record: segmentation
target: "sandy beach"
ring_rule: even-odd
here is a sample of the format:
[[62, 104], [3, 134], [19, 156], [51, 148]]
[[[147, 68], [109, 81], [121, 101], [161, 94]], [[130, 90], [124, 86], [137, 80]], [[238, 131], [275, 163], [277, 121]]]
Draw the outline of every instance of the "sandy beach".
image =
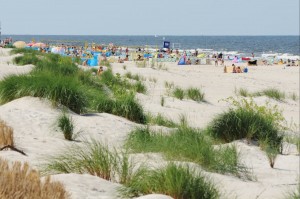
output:
[[[127, 62], [123, 63], [112, 63], [112, 69], [115, 74], [119, 73], [122, 76], [129, 72], [140, 75], [147, 89], [146, 95], [138, 93], [136, 97], [146, 112], [156, 115], [160, 114], [178, 123], [181, 115], [186, 116], [188, 122], [192, 127], [205, 128], [215, 116], [227, 110], [230, 106], [223, 100], [229, 97], [237, 97], [236, 91], [241, 88], [246, 89], [250, 92], [255, 92], [270, 88], [275, 88], [286, 93], [285, 101], [279, 101], [263, 96], [253, 98], [258, 105], [262, 105], [268, 102], [272, 105], [277, 105], [282, 112], [290, 129], [285, 134], [294, 136], [299, 135], [299, 76], [299, 67], [284, 67], [284, 65], [248, 66], [248, 73], [224, 73], [224, 67], [211, 65], [187, 65], [179, 66], [175, 63], [168, 62], [162, 63], [162, 67], [137, 67], [136, 62]], [[241, 157], [241, 161], [251, 170], [255, 180], [244, 180], [233, 176], [203, 171], [216, 185], [222, 194], [221, 198], [254, 199], [284, 199], [289, 192], [296, 190], [299, 182], [299, 154], [295, 144], [284, 142], [283, 155], [278, 154], [274, 168], [270, 168], [269, 163], [264, 151], [254, 144], [249, 144], [244, 140], [238, 140], [231, 143], [236, 145]], [[38, 170], [43, 163], [50, 157], [60, 152], [67, 147], [77, 143], [66, 141], [63, 136], [55, 127], [55, 120], [61, 112], [61, 108], [54, 107], [49, 100], [31, 97], [23, 97], [4, 104], [0, 105], [0, 118], [13, 128], [15, 145], [27, 154], [26, 156], [11, 150], [0, 151], [0, 157], [12, 161], [28, 162], [31, 167]], [[127, 137], [132, 130], [141, 125], [120, 117], [106, 113], [97, 113], [80, 115], [70, 111], [75, 127], [75, 132], [79, 132], [82, 137], [91, 137], [121, 151]], [[124, 185], [104, 180], [91, 174], [64, 174], [52, 175], [52, 179], [62, 182], [73, 199], [109, 199], [120, 198], [117, 189]], [[28, 73], [33, 69], [34, 65], [17, 66], [13, 64], [12, 59], [17, 55], [10, 55], [8, 49], [0, 49], [0, 81], [10, 74], [21, 74]], [[200, 88], [205, 94], [206, 102], [197, 102], [187, 99], [179, 100], [168, 94], [168, 90], [165, 86], [166, 82], [184, 89], [191, 87]], [[138, 164], [145, 163], [154, 167], [160, 167], [168, 161], [159, 153], [147, 153], [145, 154], [131, 154], [131, 158]], [[140, 199], [167, 199], [172, 197], [156, 194], [141, 196]], [[298, 96], [296, 100], [291, 99], [292, 94]], [[246, 66], [246, 63], [238, 63], [237, 66]], [[164, 106], [160, 105], [162, 97], [164, 98]], [[231, 61], [224, 64], [230, 66]], [[155, 126], [152, 128], [167, 128]]]

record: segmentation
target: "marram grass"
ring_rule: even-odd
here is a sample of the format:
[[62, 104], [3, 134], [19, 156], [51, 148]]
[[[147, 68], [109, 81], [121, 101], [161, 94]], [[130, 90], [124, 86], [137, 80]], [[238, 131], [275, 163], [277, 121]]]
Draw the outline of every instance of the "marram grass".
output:
[[145, 153], [149, 152], [160, 153], [164, 154], [169, 160], [184, 161], [188, 161], [197, 163], [207, 170], [222, 173], [229, 173], [237, 176], [249, 178], [248, 173], [243, 165], [238, 161], [239, 155], [235, 147], [236, 146], [224, 147], [214, 149], [212, 141], [207, 137], [200, 130], [191, 128], [185, 125], [181, 125], [176, 131], [169, 134], [165, 134], [157, 132], [150, 131], [149, 128], [138, 128], [131, 132], [126, 142], [126, 147], [133, 152]]
[[51, 181], [49, 176], [42, 181], [38, 172], [29, 168], [28, 163], [22, 164], [19, 162], [14, 162], [11, 166], [7, 161], [0, 158], [0, 171], [1, 169], [0, 176], [0, 198], [6, 199], [27, 198], [36, 199], [40, 198], [47, 199], [69, 199], [70, 195], [65, 189], [62, 183], [53, 181]]
[[216, 199], [220, 197], [220, 193], [214, 184], [206, 177], [202, 173], [195, 170], [185, 165], [177, 165], [173, 163], [169, 163], [166, 167], [153, 170], [145, 169], [139, 169], [133, 176], [131, 180], [127, 183], [125, 183], [125, 188], [120, 189], [122, 194], [128, 197], [136, 197], [145, 194], [149, 194], [156, 193], [168, 195], [176, 199]]

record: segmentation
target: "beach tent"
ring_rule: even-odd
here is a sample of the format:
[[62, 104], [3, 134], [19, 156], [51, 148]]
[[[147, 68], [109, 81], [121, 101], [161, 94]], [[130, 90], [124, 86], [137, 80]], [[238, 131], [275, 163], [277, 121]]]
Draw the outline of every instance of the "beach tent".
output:
[[181, 57], [178, 63], [178, 65], [185, 65], [185, 62], [184, 57]]
[[23, 41], [18, 41], [13, 44], [13, 46], [15, 46], [17, 48], [25, 48], [26, 47], [26, 43]]

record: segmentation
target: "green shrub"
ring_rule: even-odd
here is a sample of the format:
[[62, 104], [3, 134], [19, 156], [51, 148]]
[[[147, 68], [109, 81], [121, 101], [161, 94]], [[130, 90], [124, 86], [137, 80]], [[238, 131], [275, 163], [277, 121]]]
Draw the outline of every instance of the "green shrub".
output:
[[74, 127], [73, 123], [72, 118], [66, 115], [66, 113], [64, 113], [60, 115], [57, 120], [58, 126], [63, 133], [65, 138], [65, 139], [70, 141], [73, 140], [73, 133]]
[[213, 137], [222, 140], [226, 142], [230, 142], [234, 140], [245, 138], [249, 140], [253, 139], [262, 141], [266, 140], [273, 145], [280, 146], [283, 138], [279, 133], [282, 128], [283, 128], [280, 124], [284, 119], [281, 112], [276, 107], [263, 106], [259, 106], [252, 101], [254, 100], [248, 101], [243, 98], [240, 102], [233, 100], [234, 107], [223, 113], [218, 115], [209, 125], [208, 130]]
[[125, 196], [130, 197], [135, 197], [144, 194], [158, 193], [162, 194], [169, 195], [174, 198], [189, 199], [210, 199], [219, 198], [220, 194], [214, 184], [204, 176], [201, 172], [197, 172], [187, 166], [178, 166], [172, 163], [163, 168], [156, 170], [151, 170], [141, 169], [137, 172], [135, 174], [129, 182], [125, 184], [126, 188], [123, 188], [121, 191]]
[[204, 96], [205, 96], [204, 93], [202, 93], [199, 89], [195, 88], [190, 88], [187, 90], [187, 94], [188, 98], [198, 102], [203, 102], [205, 101]]
[[181, 101], [184, 97], [184, 90], [180, 89], [182, 88], [176, 87], [173, 91], [173, 95], [174, 97], [180, 99]]

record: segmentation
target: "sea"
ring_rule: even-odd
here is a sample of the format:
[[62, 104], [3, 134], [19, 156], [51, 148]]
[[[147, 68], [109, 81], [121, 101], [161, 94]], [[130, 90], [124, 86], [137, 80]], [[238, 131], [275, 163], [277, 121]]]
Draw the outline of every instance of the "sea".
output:
[[13, 41], [17, 41], [19, 40], [27, 42], [34, 41], [52, 44], [79, 45], [84, 46], [85, 43], [91, 43], [107, 45], [111, 43], [118, 46], [123, 46], [147, 48], [147, 47], [158, 48], [162, 48], [165, 41], [170, 41], [170, 47], [174, 49], [191, 50], [198, 49], [205, 51], [228, 53], [237, 54], [250, 55], [253, 53], [257, 56], [263, 54], [286, 54], [300, 56], [300, 36], [203, 36], [170, 36], [166, 35], [160, 36], [161, 35], [145, 36], [120, 36], [98, 35], [1, 35], [2, 39], [8, 37], [12, 37]]

